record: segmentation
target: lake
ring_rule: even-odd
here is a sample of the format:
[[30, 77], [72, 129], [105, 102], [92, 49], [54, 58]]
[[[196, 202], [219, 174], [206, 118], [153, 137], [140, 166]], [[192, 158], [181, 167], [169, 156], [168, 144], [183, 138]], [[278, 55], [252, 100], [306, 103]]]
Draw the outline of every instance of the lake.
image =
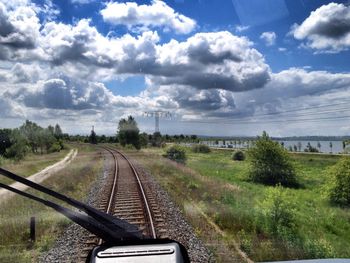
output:
[[[301, 144], [301, 151], [305, 151], [304, 150], [309, 142], [313, 147], [314, 147], [320, 150], [320, 152], [324, 152], [327, 153], [331, 152], [336, 153], [342, 153], [343, 151], [343, 145], [342, 141], [303, 141], [302, 140], [298, 141], [292, 141], [278, 140], [279, 143], [284, 143], [284, 147], [289, 150], [289, 146], [293, 147], [293, 149], [295, 144], [298, 148], [299, 141]], [[228, 148], [238, 149], [239, 148], [248, 148], [252, 141], [241, 141], [228, 140], [224, 141], [218, 141], [217, 140], [218, 144], [215, 143], [215, 141], [202, 141], [202, 143], [206, 144], [211, 147]], [[320, 143], [321, 148], [318, 148], [318, 143]], [[331, 142], [332, 144], [332, 148], [331, 150], [330, 143]]]

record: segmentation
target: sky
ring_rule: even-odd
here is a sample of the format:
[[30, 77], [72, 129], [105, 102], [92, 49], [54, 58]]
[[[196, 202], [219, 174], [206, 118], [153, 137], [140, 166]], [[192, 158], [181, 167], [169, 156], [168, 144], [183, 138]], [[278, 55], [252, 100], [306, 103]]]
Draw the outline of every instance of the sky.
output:
[[266, 131], [273, 136], [326, 135], [350, 135], [350, 5], [349, 1], [293, 0], [174, 0], [164, 1], [30, 0], [0, 0], [0, 128], [18, 128], [27, 118], [43, 126], [59, 123], [64, 131], [73, 134], [88, 134], [94, 125], [97, 134], [115, 135], [119, 119], [131, 115], [135, 117], [142, 132], [152, 133], [154, 129], [154, 118], [145, 112], [162, 111], [166, 116], [160, 118], [160, 131], [164, 134], [190, 134], [220, 136], [254, 136]]

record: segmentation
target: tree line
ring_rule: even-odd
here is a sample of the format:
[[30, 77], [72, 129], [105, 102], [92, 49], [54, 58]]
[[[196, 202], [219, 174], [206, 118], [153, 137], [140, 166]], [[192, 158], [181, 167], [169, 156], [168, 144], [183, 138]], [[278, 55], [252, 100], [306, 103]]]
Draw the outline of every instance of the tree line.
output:
[[17, 160], [21, 160], [30, 152], [37, 154], [41, 154], [54, 152], [58, 152], [64, 148], [63, 139], [63, 133], [59, 123], [54, 126], [49, 125], [46, 129], [33, 122], [26, 119], [25, 123], [18, 128], [12, 129], [0, 129], [0, 156], [6, 158]]

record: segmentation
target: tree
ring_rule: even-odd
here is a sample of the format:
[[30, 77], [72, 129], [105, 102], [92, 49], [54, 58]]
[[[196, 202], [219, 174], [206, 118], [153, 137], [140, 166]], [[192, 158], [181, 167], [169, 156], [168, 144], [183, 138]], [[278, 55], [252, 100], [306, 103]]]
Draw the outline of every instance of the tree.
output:
[[344, 157], [335, 165], [330, 169], [330, 176], [331, 180], [328, 193], [329, 197], [332, 202], [337, 204], [346, 206], [350, 206], [350, 157]]
[[295, 146], [294, 144], [293, 149], [296, 153], [298, 149], [296, 144]]
[[321, 150], [321, 144], [318, 140], [317, 144], [317, 148], [319, 149], [320, 152]]
[[54, 136], [55, 132], [55, 128], [52, 126], [50, 124], [47, 128], [52, 135]]
[[42, 130], [41, 134], [42, 138], [42, 142], [45, 147], [47, 153], [48, 153], [53, 144], [57, 141], [56, 140], [53, 134], [51, 129], [49, 128], [50, 126], [46, 129]]
[[143, 132], [144, 133], [141, 133], [139, 137], [140, 139], [140, 146], [143, 147], [147, 147], [149, 140], [148, 142], [148, 137], [147, 133]]
[[299, 153], [300, 152], [302, 147], [302, 143], [300, 142], [298, 142], [298, 147], [297, 145], [298, 148]]
[[92, 144], [97, 144], [97, 137], [95, 132], [92, 128], [89, 138], [89, 142]]
[[119, 121], [118, 128], [118, 134], [117, 134], [119, 141], [122, 146], [124, 146], [127, 144], [132, 144], [136, 149], [140, 149], [141, 148], [139, 135], [139, 131], [136, 120], [131, 116], [130, 115], [127, 119], [123, 118]]
[[26, 122], [19, 128], [21, 133], [22, 133], [27, 140], [31, 149], [33, 153], [36, 153], [39, 146], [39, 132], [42, 128], [35, 123], [28, 120], [26, 120]]
[[11, 135], [11, 130], [9, 129], [0, 129], [0, 155], [4, 155], [5, 153], [7, 148], [9, 148], [12, 144], [10, 139]]
[[22, 134], [19, 129], [13, 129], [10, 136], [11, 145], [10, 147], [6, 149], [5, 156], [7, 158], [12, 158], [18, 161], [24, 158], [27, 152], [28, 152], [27, 141], [25, 137]]
[[312, 146], [309, 141], [307, 145], [307, 146], [304, 150], [304, 152], [319, 152], [317, 148]]
[[160, 147], [162, 143], [162, 137], [160, 132], [154, 132], [151, 143], [152, 143], [152, 146], [156, 147]]
[[252, 180], [256, 182], [265, 184], [272, 185], [280, 184], [286, 186], [298, 186], [297, 181], [295, 169], [291, 161], [287, 151], [277, 142], [272, 141], [266, 132], [264, 131], [262, 135], [256, 142], [255, 146], [249, 149], [248, 153], [250, 157], [250, 167], [249, 176]]
[[197, 139], [197, 135], [191, 135], [191, 139], [194, 143]]
[[56, 139], [60, 139], [61, 138], [63, 134], [60, 126], [58, 125], [60, 124], [56, 124], [54, 130], [54, 137], [55, 135]]

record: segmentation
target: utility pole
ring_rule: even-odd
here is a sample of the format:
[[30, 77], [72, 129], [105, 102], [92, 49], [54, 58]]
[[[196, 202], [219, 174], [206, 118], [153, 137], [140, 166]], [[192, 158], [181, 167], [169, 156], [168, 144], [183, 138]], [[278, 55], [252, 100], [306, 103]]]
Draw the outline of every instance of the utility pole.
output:
[[148, 117], [154, 117], [155, 119], [155, 133], [159, 133], [160, 131], [159, 126], [159, 122], [160, 118], [164, 118], [171, 117], [171, 113], [167, 111], [148, 111], [143, 114]]

